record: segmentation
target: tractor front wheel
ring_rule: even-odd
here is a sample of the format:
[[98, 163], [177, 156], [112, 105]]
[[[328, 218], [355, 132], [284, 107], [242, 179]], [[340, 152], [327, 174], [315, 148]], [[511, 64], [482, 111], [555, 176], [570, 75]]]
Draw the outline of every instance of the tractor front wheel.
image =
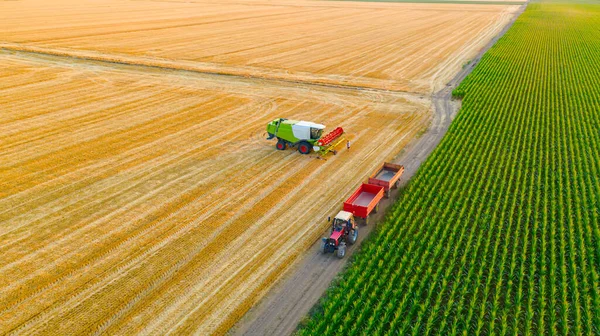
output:
[[298, 144], [298, 151], [302, 154], [309, 154], [310, 152], [311, 147], [309, 143], [303, 141]]
[[276, 149], [279, 150], [285, 150], [287, 146], [286, 142], [284, 140], [280, 139], [279, 139], [276, 145]]
[[340, 243], [340, 244], [337, 251], [337, 257], [341, 259], [342, 258], [345, 256], [346, 250], [346, 244], [344, 243]]
[[328, 253], [327, 252], [326, 248], [326, 244], [323, 240], [321, 243], [321, 252], [324, 254]]

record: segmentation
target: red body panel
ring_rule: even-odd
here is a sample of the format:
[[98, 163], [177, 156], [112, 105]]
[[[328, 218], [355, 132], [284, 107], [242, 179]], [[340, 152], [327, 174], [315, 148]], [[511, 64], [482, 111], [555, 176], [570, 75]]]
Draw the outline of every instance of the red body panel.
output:
[[335, 240], [338, 244], [340, 238], [344, 232], [344, 230], [340, 230], [342, 231], [336, 231], [332, 232], [330, 238]]
[[343, 204], [343, 210], [350, 212], [356, 217], [367, 218], [370, 213], [384, 196], [384, 187], [370, 184], [363, 183]]
[[[385, 192], [386, 191], [390, 190], [393, 186], [398, 180], [404, 172], [404, 166], [390, 163], [385, 163], [381, 166], [369, 177], [368, 182], [370, 184], [384, 187]], [[378, 178], [383, 171], [396, 173], [391, 178], [387, 179], [382, 179]]]
[[334, 140], [343, 134], [344, 130], [340, 127], [337, 127], [332, 131], [324, 136], [319, 140], [318, 139], [317, 144], [320, 146], [325, 146], [329, 144]]

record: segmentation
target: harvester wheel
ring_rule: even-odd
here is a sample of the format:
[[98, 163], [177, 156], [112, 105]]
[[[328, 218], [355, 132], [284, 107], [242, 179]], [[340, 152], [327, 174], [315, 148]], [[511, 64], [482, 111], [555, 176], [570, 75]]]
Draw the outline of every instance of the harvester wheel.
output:
[[348, 238], [348, 243], [349, 245], [353, 245], [357, 240], [358, 236], [358, 227], [354, 228], [356, 229], [353, 229]]
[[337, 251], [337, 257], [341, 259], [342, 258], [345, 256], [346, 250], [346, 244], [344, 243], [340, 243], [340, 244]]
[[311, 147], [309, 143], [304, 141], [298, 144], [298, 151], [302, 154], [309, 154], [310, 152]]
[[287, 146], [286, 142], [283, 140], [279, 139], [276, 145], [276, 149], [281, 150], [285, 150]]

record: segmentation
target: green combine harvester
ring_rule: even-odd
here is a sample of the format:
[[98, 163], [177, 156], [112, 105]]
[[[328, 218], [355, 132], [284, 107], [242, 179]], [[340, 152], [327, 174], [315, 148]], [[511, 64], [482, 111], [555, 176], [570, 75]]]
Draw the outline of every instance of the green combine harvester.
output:
[[278, 118], [270, 122], [267, 126], [268, 140], [277, 138], [276, 149], [280, 150], [284, 150], [289, 147], [292, 148], [296, 147], [301, 154], [308, 154], [313, 151], [323, 156], [329, 152], [337, 154], [336, 147], [346, 139], [343, 136], [344, 132], [342, 128], [338, 127], [324, 136], [322, 136], [325, 126], [323, 125], [311, 122], [290, 120], [282, 118]]

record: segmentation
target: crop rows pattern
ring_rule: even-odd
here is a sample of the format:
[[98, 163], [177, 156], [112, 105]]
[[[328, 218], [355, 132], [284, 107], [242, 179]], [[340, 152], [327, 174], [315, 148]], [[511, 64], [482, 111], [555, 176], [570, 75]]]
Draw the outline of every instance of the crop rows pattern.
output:
[[591, 5], [532, 3], [505, 36], [485, 55], [480, 64], [454, 93], [464, 98], [462, 108], [443, 141], [421, 168], [385, 221], [316, 308], [312, 317], [302, 324], [299, 335], [390, 335], [557, 334], [600, 335], [600, 76], [600, 6]]

